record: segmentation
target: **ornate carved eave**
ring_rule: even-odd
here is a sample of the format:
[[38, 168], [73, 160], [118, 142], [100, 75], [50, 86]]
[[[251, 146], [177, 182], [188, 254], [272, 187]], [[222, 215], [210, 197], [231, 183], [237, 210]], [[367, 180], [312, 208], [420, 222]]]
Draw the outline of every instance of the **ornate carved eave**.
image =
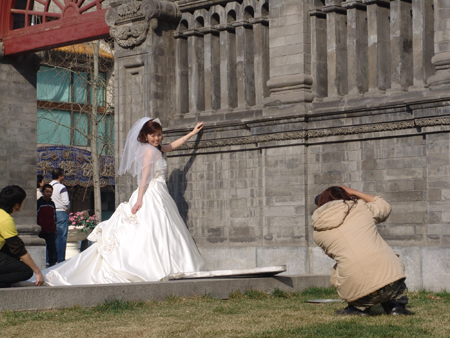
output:
[[181, 18], [181, 12], [176, 4], [172, 2], [153, 0], [122, 0], [111, 4], [111, 8], [107, 11], [105, 19], [107, 24], [110, 28], [110, 34], [121, 47], [126, 48], [132, 48], [140, 45], [145, 41], [149, 28], [157, 29], [159, 20], [174, 22], [178, 22]]

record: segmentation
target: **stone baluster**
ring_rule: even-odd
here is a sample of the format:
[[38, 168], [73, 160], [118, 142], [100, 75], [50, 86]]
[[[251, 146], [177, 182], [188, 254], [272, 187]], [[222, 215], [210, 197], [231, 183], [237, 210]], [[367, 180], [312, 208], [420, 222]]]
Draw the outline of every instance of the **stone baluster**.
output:
[[238, 106], [243, 108], [250, 107], [255, 105], [255, 86], [254, 63], [253, 27], [247, 20], [233, 21], [233, 27], [235, 27], [236, 37], [236, 66], [237, 84]]
[[217, 27], [220, 33], [220, 81], [221, 93], [220, 106], [221, 110], [228, 110], [237, 106], [237, 92], [236, 69], [236, 39], [234, 27], [228, 24], [221, 24], [215, 27]]
[[189, 87], [191, 89], [189, 92], [189, 111], [192, 113], [204, 111], [205, 107], [205, 87], [204, 64], [204, 43], [203, 34], [197, 29], [192, 29], [184, 32], [184, 35], [188, 37], [188, 55]]
[[348, 0], [341, 5], [347, 9], [347, 47], [348, 69], [348, 94], [353, 95], [359, 95], [368, 91], [368, 46], [367, 23], [367, 9], [365, 4], [363, 4], [361, 0]]
[[390, 9], [390, 1], [386, 0], [363, 0], [363, 3], [367, 5], [368, 37], [368, 64], [370, 65], [368, 77], [369, 83], [369, 92], [376, 94], [379, 90], [384, 91], [390, 87], [391, 78], [390, 43], [390, 36], [389, 29], [390, 25], [389, 21]]
[[328, 97], [336, 97], [345, 95], [348, 91], [347, 57], [347, 24], [346, 9], [340, 6], [341, 0], [326, 0], [326, 6], [322, 7], [322, 11], [326, 13], [327, 21], [327, 57], [328, 87]]
[[428, 79], [428, 83], [431, 88], [450, 85], [450, 30], [448, 29], [450, 26], [450, 0], [434, 0], [434, 25], [435, 29], [434, 36], [434, 45], [435, 53], [432, 59], [432, 63], [435, 67], [437, 73]]
[[255, 81], [255, 102], [256, 106], [262, 107], [264, 98], [270, 94], [267, 86], [267, 82], [269, 78], [269, 70], [270, 66], [269, 61], [269, 30], [268, 25], [269, 23], [268, 18], [264, 17], [253, 19], [249, 19], [250, 23], [253, 24], [254, 40], [254, 63], [255, 75], [254, 73]]
[[413, 0], [412, 3], [413, 18], [412, 16], [413, 46], [414, 81], [414, 87], [419, 88], [423, 88], [427, 79], [436, 72], [431, 62], [431, 60], [434, 54], [434, 29], [433, 6], [433, 1], [429, 0]]
[[312, 89], [317, 99], [327, 97], [328, 93], [327, 57], [327, 29], [326, 14], [320, 10], [310, 10], [311, 28], [311, 47], [312, 51], [311, 66], [311, 72], [313, 80]]
[[182, 32], [178, 32], [174, 34], [176, 41], [176, 71], [177, 73], [176, 77], [177, 107], [176, 111], [181, 114], [189, 113], [189, 78], [188, 57], [187, 59], [188, 52], [188, 48], [187, 37]]
[[219, 31], [217, 29], [209, 27], [199, 30], [204, 36], [204, 63], [205, 71], [204, 69], [205, 105], [205, 111], [216, 110], [220, 108], [220, 59], [219, 55], [220, 51]]
[[413, 85], [413, 61], [412, 38], [412, 18], [411, 13], [412, 9], [411, 0], [391, 0], [390, 9], [390, 25], [391, 47], [391, 89], [395, 91], [402, 90], [407, 90], [408, 87]]

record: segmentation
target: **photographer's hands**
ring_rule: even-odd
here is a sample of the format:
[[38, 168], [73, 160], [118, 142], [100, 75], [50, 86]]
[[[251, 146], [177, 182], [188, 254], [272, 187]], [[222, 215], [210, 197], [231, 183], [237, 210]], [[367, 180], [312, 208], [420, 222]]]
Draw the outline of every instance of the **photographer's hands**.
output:
[[343, 189], [351, 196], [355, 196], [362, 199], [367, 203], [371, 202], [374, 200], [374, 196], [356, 190], [346, 186], [342, 185], [339, 187]]

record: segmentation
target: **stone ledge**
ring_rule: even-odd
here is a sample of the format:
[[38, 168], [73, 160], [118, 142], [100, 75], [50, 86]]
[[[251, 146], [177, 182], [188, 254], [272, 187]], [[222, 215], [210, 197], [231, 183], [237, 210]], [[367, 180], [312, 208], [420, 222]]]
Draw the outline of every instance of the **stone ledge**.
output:
[[6, 289], [0, 289], [0, 311], [37, 310], [66, 308], [74, 306], [89, 307], [95, 306], [108, 301], [118, 300], [123, 301], [139, 301], [162, 300], [166, 297], [171, 296], [188, 297], [208, 294], [216, 298], [227, 299], [229, 294], [234, 291], [243, 291], [253, 289], [271, 293], [275, 288], [288, 292], [301, 291], [311, 287], [330, 287], [330, 275], [294, 275], [287, 276], [260, 278], [237, 278], [182, 280], [163, 282], [133, 283], [127, 284], [90, 285], [76, 286], [40, 287], [18, 287]]

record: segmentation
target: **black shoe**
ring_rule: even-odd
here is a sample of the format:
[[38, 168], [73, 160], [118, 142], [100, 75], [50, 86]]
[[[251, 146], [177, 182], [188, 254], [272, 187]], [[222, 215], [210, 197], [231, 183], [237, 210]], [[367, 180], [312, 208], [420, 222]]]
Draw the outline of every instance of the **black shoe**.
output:
[[338, 315], [347, 315], [364, 316], [369, 316], [369, 314], [360, 310], [353, 306], [350, 305], [345, 308], [341, 310], [337, 310], [335, 313]]
[[389, 315], [397, 316], [404, 315], [411, 315], [410, 311], [409, 311], [403, 306], [401, 305], [399, 305], [394, 307], [390, 310]]

